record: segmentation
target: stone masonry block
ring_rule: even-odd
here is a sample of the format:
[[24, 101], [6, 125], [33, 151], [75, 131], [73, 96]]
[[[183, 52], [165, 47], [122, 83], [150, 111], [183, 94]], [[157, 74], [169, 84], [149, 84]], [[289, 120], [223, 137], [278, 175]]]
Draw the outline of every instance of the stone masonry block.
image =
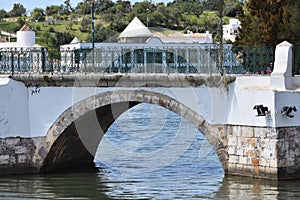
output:
[[3, 164], [8, 164], [9, 162], [9, 157], [11, 156], [7, 155], [0, 155], [0, 165]]
[[277, 168], [278, 164], [277, 165], [277, 160], [269, 160], [269, 167], [273, 168]]
[[16, 146], [15, 149], [15, 153], [18, 154], [25, 154], [29, 151], [28, 150], [26, 146]]
[[238, 163], [239, 157], [234, 155], [229, 155], [229, 163], [235, 164]]
[[254, 131], [252, 127], [248, 127], [244, 129], [243, 130], [242, 135], [247, 138], [253, 138], [254, 136]]
[[244, 154], [244, 148], [240, 147], [241, 148], [237, 148], [236, 153], [237, 156], [243, 156]]
[[236, 155], [236, 149], [233, 147], [228, 147], [228, 154], [231, 155]]
[[248, 158], [243, 156], [239, 156], [239, 164], [244, 164], [245, 165], [250, 164], [248, 162]]
[[259, 164], [260, 166], [269, 167], [270, 163], [270, 161], [269, 160], [264, 158], [260, 158], [259, 160]]
[[28, 161], [28, 159], [26, 155], [19, 155], [18, 158], [18, 163], [27, 163]]
[[20, 138], [7, 138], [5, 139], [6, 145], [10, 145], [8, 146], [12, 145], [12, 146], [17, 144], [20, 140]]
[[228, 138], [228, 146], [236, 147], [237, 145], [237, 137], [236, 137], [232, 135], [231, 134]]

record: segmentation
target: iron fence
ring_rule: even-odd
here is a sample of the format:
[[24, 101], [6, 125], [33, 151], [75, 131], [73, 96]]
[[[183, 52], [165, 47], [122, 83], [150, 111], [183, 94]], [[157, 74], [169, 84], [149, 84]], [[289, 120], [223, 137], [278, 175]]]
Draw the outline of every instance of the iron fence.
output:
[[[220, 45], [214, 45], [171, 46], [157, 47], [142, 46], [132, 47], [106, 47], [93, 49], [62, 49], [59, 51], [54, 51], [44, 48], [33, 48], [29, 49], [19, 48], [12, 48], [0, 49], [0, 73], [4, 74], [25, 73], [50, 73], [54, 74], [87, 73], [209, 73], [220, 73], [225, 69], [227, 74], [264, 73], [272, 72], [274, 60], [275, 48], [271, 46], [251, 47], [235, 47], [231, 45], [224, 45], [223, 52], [220, 52]], [[294, 57], [294, 73], [299, 74], [300, 66], [300, 48], [295, 46]], [[219, 63], [221, 59], [224, 63]], [[221, 55], [224, 55], [222, 60]]]
[[300, 75], [300, 46], [294, 46], [293, 53], [294, 54], [293, 57], [293, 74], [296, 75]]

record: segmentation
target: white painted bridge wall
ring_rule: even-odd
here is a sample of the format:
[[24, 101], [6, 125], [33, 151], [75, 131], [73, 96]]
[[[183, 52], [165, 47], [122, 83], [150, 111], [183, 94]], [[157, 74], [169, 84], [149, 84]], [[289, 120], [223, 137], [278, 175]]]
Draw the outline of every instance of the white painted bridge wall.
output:
[[[208, 87], [162, 88], [137, 88], [97, 87], [93, 88], [75, 87], [55, 87], [27, 88], [23, 83], [14, 81], [6, 77], [0, 77], [0, 138], [15, 136], [29, 137], [36, 136], [44, 136], [50, 127], [63, 112], [69, 107], [87, 97], [107, 91], [116, 90], [133, 90], [138, 89], [149, 90], [159, 92], [175, 98], [198, 113], [207, 121], [212, 124], [221, 124], [240, 125], [260, 127], [279, 127], [300, 126], [300, 76], [292, 76], [292, 65], [293, 45], [285, 41], [277, 45], [275, 53], [275, 63], [273, 73], [269, 76], [240, 76], [226, 88], [224, 87]], [[281, 114], [281, 109], [285, 106], [295, 106], [299, 111], [294, 113], [295, 117], [291, 118]], [[253, 107], [261, 104], [268, 107], [270, 113], [263, 117], [256, 117], [256, 112]]]
[[[270, 88], [270, 77], [264, 76], [257, 76], [255, 77], [245, 76], [243, 77], [237, 77], [235, 82], [231, 83], [227, 88], [194, 87], [182, 88], [156, 88], [147, 87], [137, 88], [97, 87], [93, 88], [89, 87], [42, 87], [38, 88], [32, 87], [27, 88], [24, 84], [8, 78], [0, 78], [0, 138], [16, 136], [26, 137], [41, 136], [45, 136], [50, 127], [56, 120], [67, 108], [80, 101], [90, 96], [108, 91], [125, 90], [135, 90], [142, 89], [162, 93], [175, 98], [195, 111], [211, 124], [222, 124], [241, 125], [263, 127], [275, 127], [296, 126], [300, 126], [300, 112], [295, 112], [295, 118], [290, 118], [281, 114], [280, 112], [283, 106], [296, 106], [300, 111], [300, 92], [296, 90], [277, 91]], [[259, 105], [260, 103], [269, 108], [270, 112], [266, 117], [256, 117], [256, 110], [253, 110], [254, 105]]]

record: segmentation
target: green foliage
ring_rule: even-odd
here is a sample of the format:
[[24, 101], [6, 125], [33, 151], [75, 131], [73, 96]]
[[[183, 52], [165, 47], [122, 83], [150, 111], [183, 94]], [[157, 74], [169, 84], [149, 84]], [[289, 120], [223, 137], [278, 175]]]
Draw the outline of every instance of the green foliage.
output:
[[[166, 4], [162, 3], [157, 4], [152, 1], [141, 1], [133, 3], [127, 0], [94, 0], [95, 22], [95, 41], [98, 42], [115, 40], [117, 35], [122, 31], [135, 16], [138, 16], [143, 23], [156, 30], [168, 33], [175, 32], [175, 30], [183, 32], [189, 30], [196, 32], [201, 32], [210, 31], [214, 37], [219, 36], [220, 30], [220, 19], [216, 10], [221, 0], [175, 0]], [[70, 33], [71, 36], [76, 36], [81, 40], [91, 41], [91, 5], [90, 0], [82, 0], [73, 8], [70, 3], [70, 0], [61, 0], [61, 4], [48, 6], [44, 10], [37, 8], [34, 9], [31, 15], [32, 20], [28, 22], [30, 26], [35, 28], [38, 43], [47, 47], [57, 48], [61, 41], [67, 41], [71, 38], [59, 40], [57, 38], [59, 33]], [[237, 7], [239, 0], [225, 0], [225, 6], [222, 12], [222, 16], [226, 19], [226, 15], [233, 17], [237, 14]], [[12, 18], [10, 23], [0, 22], [0, 26], [0, 30], [6, 30], [12, 32], [19, 30], [22, 23], [12, 22], [17, 20]], [[14, 13], [21, 9], [23, 5], [17, 4], [14, 9]], [[1, 10], [0, 11], [0, 21], [1, 21]], [[46, 21], [42, 20], [46, 17]], [[5, 11], [2, 15], [5, 16]], [[286, 12], [287, 16], [290, 13]]]
[[41, 8], [35, 8], [31, 14], [31, 16], [34, 20], [34, 21], [38, 22], [39, 21], [44, 21], [45, 19], [45, 11]]
[[81, 24], [80, 31], [85, 32], [87, 32], [91, 30], [91, 19], [90, 18], [86, 18], [84, 17], [81, 22]]
[[41, 28], [38, 24], [35, 29], [37, 30], [35, 31], [41, 31]]
[[3, 9], [1, 9], [0, 12], [0, 20], [1, 22], [4, 18], [8, 17], [8, 13]]
[[63, 5], [61, 5], [62, 10], [60, 14], [65, 15], [69, 15], [73, 10], [72, 6], [71, 8], [70, 0], [65, 0]]
[[25, 16], [26, 12], [26, 8], [21, 4], [20, 3], [16, 4], [13, 4], [13, 8], [9, 13], [10, 17], [16, 17]]
[[267, 45], [275, 45], [283, 41], [283, 40], [287, 40], [292, 43], [298, 45], [300, 44], [300, 38], [299, 36], [300, 28], [298, 24], [300, 19], [300, 1], [282, 0], [273, 0], [263, 1], [249, 0], [246, 6], [246, 13], [244, 9], [240, 9], [242, 12], [240, 16], [240, 21], [241, 19], [243, 29], [241, 30], [241, 34], [237, 44], [257, 45], [257, 43]]
[[55, 46], [59, 46], [65, 44], [69, 44], [72, 40], [74, 37], [71, 33], [67, 32], [56, 32], [55, 35]]
[[25, 24], [25, 20], [21, 17], [20, 16], [17, 20], [17, 25], [19, 25], [15, 27], [14, 32], [16, 32], [21, 29], [24, 25]]
[[51, 5], [53, 6], [50, 6], [46, 7], [46, 15], [49, 16], [53, 16], [55, 14], [56, 15], [62, 10], [61, 6]]
[[91, 12], [91, 6], [89, 5], [88, 4], [86, 0], [82, 2], [80, 2], [78, 3], [75, 9], [75, 13], [76, 12], [79, 14], [83, 15], [90, 14]]
[[50, 27], [49, 30], [49, 32], [54, 33], [55, 31], [53, 27]]
[[173, 1], [173, 2], [168, 4], [168, 7], [172, 8], [170, 9], [174, 9], [178, 10], [178, 12], [185, 14], [194, 15], [198, 16], [197, 17], [202, 14], [203, 10], [203, 6], [201, 4], [200, 5], [198, 0], [188, 0], [190, 1], [182, 0], [176, 0], [178, 1]]
[[[116, 30], [111, 29], [108, 27], [104, 27], [103, 24], [98, 24], [95, 28], [95, 42], [108, 42], [117, 41], [116, 36], [115, 36], [118, 32], [114, 31]], [[89, 42], [90, 40], [90, 34], [88, 40]]]
[[12, 33], [13, 33], [20, 29], [21, 27], [21, 25], [17, 22], [1, 22], [0, 25], [0, 30], [5, 31]]

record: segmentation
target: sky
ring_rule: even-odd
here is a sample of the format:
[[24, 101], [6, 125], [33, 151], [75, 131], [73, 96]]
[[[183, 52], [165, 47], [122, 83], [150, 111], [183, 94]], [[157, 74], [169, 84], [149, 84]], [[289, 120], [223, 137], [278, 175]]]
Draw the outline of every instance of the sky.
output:
[[[64, 0], [52, 0], [48, 1], [42, 0], [0, 0], [0, 9], [4, 9], [4, 10], [8, 11], [12, 10], [13, 6], [13, 4], [18, 3], [22, 4], [28, 11], [32, 11], [35, 7], [45, 8], [50, 5], [59, 5], [63, 4]], [[76, 6], [78, 2], [84, 1], [82, 0], [70, 0], [72, 6]], [[154, 2], [169, 2], [172, 0], [151, 0]], [[138, 1], [144, 1], [142, 0], [134, 0], [130, 2], [133, 3], [134, 3]]]

